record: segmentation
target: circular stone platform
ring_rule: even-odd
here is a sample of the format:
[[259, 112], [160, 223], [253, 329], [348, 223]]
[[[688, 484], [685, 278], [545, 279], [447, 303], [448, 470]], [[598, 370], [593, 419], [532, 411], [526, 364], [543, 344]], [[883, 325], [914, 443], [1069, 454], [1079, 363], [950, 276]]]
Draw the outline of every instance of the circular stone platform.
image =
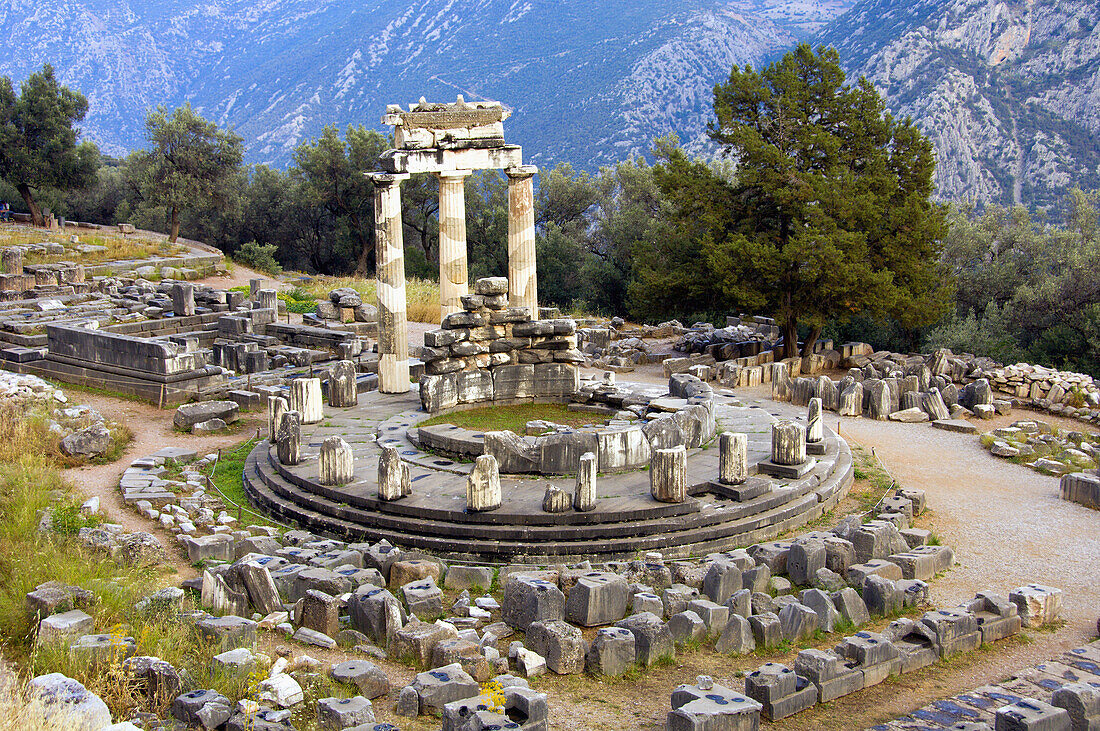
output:
[[[243, 473], [245, 491], [256, 504], [279, 519], [320, 534], [351, 542], [372, 542], [384, 539], [402, 548], [423, 550], [454, 559], [501, 562], [601, 561], [631, 559], [646, 551], [661, 551], [668, 559], [693, 556], [769, 540], [824, 513], [845, 495], [852, 481], [852, 457], [845, 441], [826, 429], [826, 448], [811, 471], [800, 479], [782, 480], [756, 474], [756, 465], [770, 457], [770, 431], [775, 418], [761, 407], [743, 404], [734, 395], [713, 396], [718, 430], [747, 433], [751, 477], [740, 492], [718, 486], [718, 440], [689, 451], [687, 477], [689, 500], [681, 504], [658, 503], [651, 497], [647, 470], [599, 475], [596, 482], [597, 507], [590, 512], [543, 513], [542, 502], [548, 482], [572, 492], [573, 477], [501, 475], [503, 507], [489, 513], [465, 513], [466, 475], [473, 466], [422, 451], [414, 442], [417, 424], [428, 418], [415, 392], [397, 396], [376, 391], [360, 394], [359, 406], [345, 409], [326, 407], [324, 422], [302, 426], [302, 462], [294, 467], [280, 464], [270, 441], [261, 441], [248, 456]], [[381, 445], [398, 447], [410, 468], [413, 494], [394, 503], [377, 499], [377, 466]], [[329, 436], [340, 436], [354, 449], [355, 481], [334, 487], [319, 485], [317, 456], [322, 441]]]

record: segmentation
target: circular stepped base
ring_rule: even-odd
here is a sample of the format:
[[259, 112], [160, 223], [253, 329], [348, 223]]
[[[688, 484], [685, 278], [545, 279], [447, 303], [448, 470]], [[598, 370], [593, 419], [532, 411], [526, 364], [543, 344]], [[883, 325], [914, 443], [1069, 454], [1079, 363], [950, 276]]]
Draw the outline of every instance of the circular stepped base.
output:
[[[717, 447], [694, 450], [689, 458], [688, 485], [691, 496], [684, 504], [659, 503], [650, 497], [647, 471], [597, 477], [597, 509], [587, 512], [543, 513], [541, 507], [544, 490], [551, 481], [566, 490], [573, 490], [573, 480], [502, 476], [503, 508], [487, 513], [465, 513], [465, 465], [451, 462], [433, 469], [433, 459], [408, 443], [393, 443], [418, 417], [400, 397], [361, 395], [361, 405], [352, 409], [327, 409], [324, 423], [303, 428], [303, 463], [292, 468], [279, 463], [270, 442], [260, 442], [249, 455], [243, 471], [244, 488], [254, 503], [279, 519], [322, 535], [352, 542], [372, 542], [384, 539], [396, 545], [461, 560], [529, 563], [628, 560], [648, 551], [660, 551], [669, 559], [699, 555], [771, 539], [824, 513], [845, 495], [852, 481], [852, 457], [845, 441], [828, 433], [826, 451], [809, 474], [799, 480], [775, 480], [760, 475], [750, 478], [768, 488], [757, 497], [738, 503], [710, 484], [717, 476]], [[378, 500], [375, 479], [379, 449], [373, 434], [381, 434], [380, 441], [398, 446], [411, 467], [413, 494], [393, 503]], [[316, 451], [322, 439], [335, 432], [351, 443], [356, 457], [355, 482], [330, 488], [317, 483]], [[750, 433], [750, 465], [764, 461], [772, 418], [761, 409], [733, 406], [732, 402], [716, 406], [723, 429]]]

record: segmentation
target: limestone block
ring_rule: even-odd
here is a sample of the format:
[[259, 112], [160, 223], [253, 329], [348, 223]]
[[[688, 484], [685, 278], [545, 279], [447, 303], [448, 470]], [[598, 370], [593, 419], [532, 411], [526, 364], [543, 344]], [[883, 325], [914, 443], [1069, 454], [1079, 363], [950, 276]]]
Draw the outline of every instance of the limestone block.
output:
[[634, 426], [620, 429], [601, 429], [597, 434], [597, 450], [600, 472], [616, 472], [635, 468], [649, 462], [652, 455], [652, 451], [648, 440], [640, 427]]
[[398, 448], [390, 446], [383, 446], [378, 465], [378, 475], [377, 479], [379, 499], [386, 501], [395, 501], [411, 494], [411, 482], [409, 465], [402, 460]]
[[615, 627], [604, 627], [598, 631], [588, 651], [586, 658], [586, 671], [593, 675], [620, 676], [635, 665], [636, 654], [634, 634], [625, 628]]
[[229, 424], [239, 420], [240, 405], [233, 401], [204, 401], [202, 402], [183, 404], [178, 407], [173, 417], [173, 426], [182, 431], [190, 431], [195, 424], [217, 418]]
[[307, 590], [301, 601], [299, 625], [306, 628], [326, 635], [332, 639], [339, 630], [339, 604], [334, 597], [321, 591], [311, 589]]
[[878, 575], [871, 575], [864, 578], [862, 596], [869, 612], [873, 616], [888, 616], [902, 608], [902, 596], [894, 581]]
[[1100, 724], [1100, 689], [1087, 682], [1071, 682], [1054, 691], [1051, 705], [1057, 708], [1063, 709], [1068, 713], [1073, 731], [1089, 731]]
[[796, 642], [812, 636], [818, 627], [818, 615], [814, 610], [799, 603], [795, 602], [786, 604], [779, 611], [780, 628], [785, 639], [789, 639]]
[[433, 617], [442, 613], [443, 603], [443, 591], [436, 585], [434, 577], [429, 577], [403, 585], [401, 591], [409, 614], [425, 619]]
[[541, 464], [540, 448], [531, 440], [521, 437], [510, 431], [485, 432], [484, 441], [485, 456], [493, 456], [497, 463], [499, 471], [509, 474], [516, 474], [538, 472]]
[[223, 649], [231, 649], [241, 647], [251, 647], [255, 645], [257, 623], [239, 616], [226, 616], [222, 617], [206, 617], [196, 623], [196, 627], [204, 638]]
[[553, 483], [549, 483], [546, 488], [542, 506], [544, 512], [551, 513], [561, 513], [568, 512], [571, 506], [573, 498], [572, 494], [563, 490]]
[[331, 670], [331, 675], [336, 681], [353, 684], [358, 688], [361, 695], [370, 699], [378, 698], [389, 693], [391, 688], [391, 683], [384, 670], [373, 663], [365, 660], [353, 659], [334, 665]]
[[754, 614], [748, 617], [756, 645], [761, 649], [770, 649], [780, 644], [783, 639], [782, 629], [778, 615], [773, 612], [765, 612], [758, 614]]
[[579, 629], [561, 620], [535, 621], [528, 626], [526, 634], [526, 643], [529, 648], [543, 657], [549, 669], [558, 674], [572, 674], [584, 672], [587, 646]]
[[420, 622], [412, 622], [395, 632], [390, 643], [391, 654], [399, 658], [408, 658], [425, 666], [429, 666], [435, 646], [445, 640], [457, 638], [457, 632], [453, 626], [442, 622], [430, 623]]
[[839, 396], [838, 413], [842, 416], [861, 416], [863, 412], [862, 406], [864, 397], [862, 383], [856, 382], [849, 385], [844, 388]]
[[752, 606], [752, 600], [753, 592], [749, 589], [743, 589], [734, 593], [725, 604], [731, 615], [736, 614], [747, 618], [753, 613]]
[[91, 616], [79, 609], [75, 609], [65, 612], [51, 615], [43, 619], [39, 623], [36, 642], [40, 644], [47, 644], [65, 641], [71, 638], [90, 633], [94, 630], [94, 620]]
[[282, 606], [277, 588], [268, 568], [255, 561], [245, 561], [237, 568], [242, 582], [245, 586], [251, 606], [257, 611], [265, 615], [282, 610]]
[[817, 688], [819, 700], [823, 702], [831, 701], [862, 689], [864, 684], [863, 674], [860, 670], [848, 667], [844, 659], [831, 650], [806, 649], [799, 652], [794, 667], [796, 674], [805, 677]]
[[423, 715], [432, 711], [441, 711], [447, 703], [474, 697], [480, 695], [480, 686], [457, 662], [444, 667], [418, 674], [411, 685], [417, 691], [419, 698], [419, 713]]
[[571, 622], [587, 627], [609, 624], [624, 618], [631, 596], [629, 585], [623, 576], [608, 572], [591, 571], [581, 576], [569, 591], [565, 607], [565, 617]]
[[637, 655], [637, 662], [646, 667], [650, 666], [663, 657], [674, 657], [674, 643], [670, 632], [666, 623], [651, 612], [638, 613], [617, 622], [616, 626], [629, 630], [634, 636]]
[[346, 485], [354, 480], [354, 459], [351, 447], [341, 437], [333, 436], [325, 439], [320, 447], [318, 463], [319, 467], [319, 482], [323, 485]]
[[740, 614], [731, 614], [716, 643], [715, 651], [726, 654], [746, 654], [755, 650], [756, 643], [751, 624], [748, 619]]
[[831, 593], [830, 597], [834, 605], [842, 617], [858, 627], [869, 622], [870, 616], [865, 603], [856, 590], [850, 587], [846, 587], [839, 591]]
[[539, 621], [544, 622], [563, 619], [565, 610], [565, 597], [558, 587], [545, 580], [522, 575], [506, 580], [501, 604], [502, 608], [502, 620], [513, 628], [524, 632], [532, 622]]
[[323, 401], [320, 378], [299, 378], [291, 381], [288, 402], [291, 410], [299, 412], [302, 425], [320, 423], [324, 418]]
[[575, 510], [583, 512], [593, 510], [596, 505], [596, 497], [595, 486], [597, 475], [597, 462], [596, 455], [591, 452], [586, 452], [580, 458], [578, 463], [573, 506]]
[[746, 695], [762, 704], [762, 716], [773, 721], [790, 716], [814, 705], [817, 701], [817, 689], [806, 678], [799, 676], [792, 670], [784, 665], [776, 663], [767, 663], [746, 676]]
[[419, 392], [422, 406], [429, 414], [453, 408], [458, 405], [458, 396], [457, 373], [444, 373], [443, 374], [427, 375], [422, 376], [419, 382]]
[[810, 585], [818, 569], [825, 567], [827, 555], [826, 546], [822, 539], [814, 537], [803, 537], [792, 542], [787, 559], [787, 573], [792, 583], [801, 586], [806, 586]]
[[333, 697], [318, 699], [317, 704], [317, 712], [318, 726], [323, 729], [344, 729], [352, 727], [361, 727], [369, 723], [373, 724], [375, 720], [373, 708], [371, 701], [361, 696], [356, 696], [351, 698], [339, 698]]
[[356, 406], [358, 402], [358, 393], [356, 383], [356, 365], [350, 360], [341, 360], [332, 366], [329, 377], [329, 403], [331, 407], [343, 408]]
[[488, 370], [471, 370], [469, 371], [461, 371], [455, 374], [458, 403], [477, 403], [493, 400], [493, 378]]
[[278, 424], [278, 430], [276, 436], [276, 451], [280, 463], [290, 466], [297, 465], [301, 460], [301, 418], [299, 412], [291, 410], [282, 414]]
[[1012, 590], [1009, 595], [1009, 600], [1017, 606], [1018, 612], [1025, 627], [1039, 627], [1057, 621], [1061, 613], [1063, 592], [1059, 589], [1037, 584], [1032, 584]]
[[728, 559], [719, 559], [710, 563], [703, 580], [703, 593], [715, 603], [724, 604], [736, 592], [742, 589], [743, 583], [742, 573], [736, 563]]
[[348, 600], [348, 611], [352, 627], [370, 637], [372, 641], [383, 646], [388, 645], [390, 641], [403, 626], [405, 615], [403, 605], [394, 595], [384, 588], [364, 587], [364, 589], [351, 595]]
[[461, 591], [471, 589], [488, 590], [493, 581], [493, 571], [492, 567], [451, 565], [445, 574], [444, 585], [447, 589], [457, 590]]
[[666, 727], [667, 731], [706, 731], [712, 729], [721, 729], [725, 731], [757, 731], [760, 727], [761, 704], [741, 694], [709, 681], [705, 686], [680, 685], [673, 693], [671, 703], [673, 709], [667, 716]]
[[705, 623], [697, 613], [689, 609], [675, 614], [670, 617], [667, 624], [675, 645], [679, 647], [693, 641], [701, 641], [706, 635], [707, 629]]
[[938, 388], [932, 388], [923, 395], [922, 408], [929, 414], [931, 421], [951, 419], [951, 414], [942, 397]]
[[685, 502], [687, 498], [686, 487], [686, 450], [683, 445], [668, 449], [658, 449], [653, 452], [649, 473], [652, 498], [662, 502], [677, 503]]
[[889, 383], [885, 379], [875, 383], [871, 388], [869, 414], [872, 419], [877, 420], [887, 420], [893, 411], [893, 398]]
[[747, 447], [747, 435], [742, 433], [723, 432], [719, 437], [719, 483], [730, 485], [739, 485], [744, 483], [748, 476]]
[[1034, 698], [1023, 697], [1010, 704], [997, 709], [995, 716], [995, 731], [1069, 731], [1074, 727], [1070, 715], [1066, 709], [1054, 706]]
[[806, 432], [804, 426], [790, 421], [780, 421], [772, 426], [772, 461], [779, 465], [800, 465], [806, 462]]
[[484, 454], [477, 458], [473, 469], [467, 479], [467, 510], [471, 512], [484, 512], [498, 509], [501, 505], [502, 499], [497, 459], [490, 454]]
[[833, 632], [836, 625], [840, 620], [841, 616], [827, 593], [819, 589], [808, 589], [801, 592], [800, 597], [800, 603], [814, 611], [817, 615], [817, 627], [827, 632]]

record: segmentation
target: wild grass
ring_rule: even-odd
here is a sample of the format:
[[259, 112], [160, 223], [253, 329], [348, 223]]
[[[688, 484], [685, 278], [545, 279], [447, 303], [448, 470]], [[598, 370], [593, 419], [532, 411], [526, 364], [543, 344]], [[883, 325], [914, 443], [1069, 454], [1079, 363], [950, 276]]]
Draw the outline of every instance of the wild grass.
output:
[[[85, 458], [66, 456], [60, 449], [61, 435], [50, 429], [52, 409], [41, 402], [32, 405], [22, 404], [7, 401], [0, 404], [0, 462], [14, 462], [24, 455], [41, 455], [55, 466], [70, 467], [88, 462]], [[116, 461], [132, 438], [131, 432], [125, 425], [109, 423], [112, 440], [111, 448], [103, 455], [91, 461], [97, 463], [106, 463]], [[80, 428], [89, 425], [92, 421], [90, 417], [71, 425]]]
[[[94, 234], [79, 230], [51, 232], [27, 227], [19, 227], [14, 229], [0, 229], [0, 246], [35, 244], [51, 241], [64, 244], [67, 250], [64, 254], [51, 255], [43, 254], [30, 254], [24, 257], [24, 264], [44, 264], [75, 260], [82, 264], [93, 265], [113, 261], [131, 259], [145, 259], [156, 256], [171, 256], [186, 252], [187, 248], [177, 244], [168, 244], [164, 239], [151, 239], [136, 235], [130, 235], [98, 233]], [[104, 250], [78, 254], [67, 241], [75, 233], [83, 244], [106, 247]]]
[[527, 422], [533, 420], [544, 420], [567, 426], [577, 427], [588, 425], [606, 424], [608, 419], [595, 414], [569, 411], [565, 404], [520, 404], [512, 406], [496, 406], [449, 413], [432, 418], [420, 423], [419, 426], [429, 426], [439, 424], [449, 424], [476, 431], [497, 431], [508, 430], [521, 435], [525, 434]]
[[854, 482], [849, 494], [858, 504], [860, 512], [870, 512], [894, 485], [894, 480], [883, 468], [875, 456], [863, 446], [853, 445], [852, 453], [854, 464], [853, 472]]
[[271, 526], [278, 525], [264, 517], [251, 502], [243, 487], [242, 475], [245, 461], [255, 441], [250, 439], [222, 451], [213, 473], [212, 480], [223, 495], [238, 506], [242, 506], [247, 510], [238, 516], [238, 511], [231, 505], [226, 504], [226, 510], [238, 518], [241, 525], [253, 524]]
[[[437, 282], [410, 277], [406, 282], [406, 298], [407, 316], [410, 321], [426, 323], [438, 323], [440, 314], [439, 286]], [[377, 298], [375, 278], [365, 279], [349, 277], [316, 276], [301, 287], [312, 297], [317, 300], [327, 299], [331, 290], [346, 287], [353, 289], [361, 295], [365, 303], [374, 304]]]

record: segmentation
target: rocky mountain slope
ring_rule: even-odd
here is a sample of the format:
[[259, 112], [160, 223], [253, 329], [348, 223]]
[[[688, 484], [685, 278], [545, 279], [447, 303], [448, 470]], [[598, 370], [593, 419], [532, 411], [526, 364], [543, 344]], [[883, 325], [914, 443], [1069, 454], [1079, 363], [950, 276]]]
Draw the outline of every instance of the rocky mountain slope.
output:
[[937, 147], [937, 190], [942, 198], [980, 202], [1023, 203], [1041, 206], [1058, 204], [1067, 187], [1100, 188], [1100, 6], [1093, 0], [862, 0], [822, 32], [818, 40], [837, 47], [850, 74], [864, 74], [883, 92], [894, 114], [912, 116]]
[[653, 137], [675, 130], [688, 140], [702, 133], [714, 83], [725, 78], [732, 64], [754, 63], [808, 36], [851, 6], [853, 0], [670, 0], [661, 4], [637, 0], [413, 0], [207, 0], [198, 4], [163, 0], [0, 0], [0, 24], [8, 31], [0, 41], [0, 72], [20, 79], [50, 60], [63, 79], [84, 91], [92, 105], [84, 130], [107, 151], [118, 155], [142, 143], [144, 109], [162, 103], [172, 107], [188, 100], [204, 114], [244, 136], [250, 160], [286, 165], [292, 149], [327, 123], [376, 126], [386, 103], [408, 104], [422, 96], [446, 101], [461, 92], [467, 99], [496, 98], [515, 108], [507, 133], [534, 162], [568, 161], [589, 168], [648, 148]]

